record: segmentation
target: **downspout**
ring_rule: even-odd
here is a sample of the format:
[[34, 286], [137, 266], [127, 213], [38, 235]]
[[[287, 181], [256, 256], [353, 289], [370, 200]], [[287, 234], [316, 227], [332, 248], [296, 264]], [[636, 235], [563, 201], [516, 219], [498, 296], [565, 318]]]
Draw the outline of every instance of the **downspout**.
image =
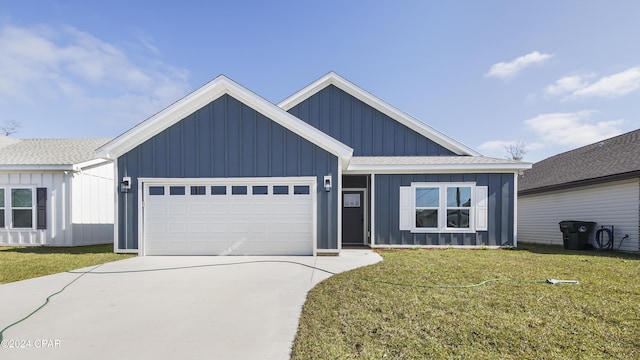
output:
[[375, 173], [371, 173], [370, 184], [370, 217], [371, 221], [370, 226], [370, 245], [372, 248], [375, 247], [375, 204], [376, 195], [375, 188]]
[[518, 212], [518, 178], [519, 174], [518, 172], [514, 172], [514, 187], [513, 192], [514, 200], [513, 198], [514, 203], [513, 222], [514, 220], [513, 230], [514, 228], [513, 239], [513, 246], [517, 248], [517, 244]]

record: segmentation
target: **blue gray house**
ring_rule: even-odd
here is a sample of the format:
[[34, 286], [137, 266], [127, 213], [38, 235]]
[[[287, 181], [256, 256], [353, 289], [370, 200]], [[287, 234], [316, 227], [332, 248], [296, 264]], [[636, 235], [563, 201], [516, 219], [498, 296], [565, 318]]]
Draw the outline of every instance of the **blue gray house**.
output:
[[531, 165], [522, 162], [486, 157], [406, 114], [332, 72], [275, 105], [222, 75], [98, 149], [98, 156], [115, 161], [115, 177], [119, 182], [116, 200], [115, 251], [148, 255], [295, 255], [336, 254], [345, 246], [393, 247], [442, 247], [513, 246], [517, 244], [516, 212], [517, 174]]

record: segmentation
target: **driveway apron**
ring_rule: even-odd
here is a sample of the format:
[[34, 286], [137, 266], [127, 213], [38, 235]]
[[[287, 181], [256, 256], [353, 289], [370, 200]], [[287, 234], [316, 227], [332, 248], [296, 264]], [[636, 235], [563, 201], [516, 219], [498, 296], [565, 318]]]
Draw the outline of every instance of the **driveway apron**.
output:
[[5, 331], [0, 353], [1, 359], [288, 359], [307, 292], [317, 283], [336, 273], [375, 263], [382, 258], [371, 250], [343, 250], [339, 256], [297, 257], [137, 257], [80, 270], [73, 273], [63, 273], [7, 284], [0, 286], [0, 330], [21, 319], [43, 304], [46, 298], [73, 281], [63, 292], [51, 298], [47, 306]]

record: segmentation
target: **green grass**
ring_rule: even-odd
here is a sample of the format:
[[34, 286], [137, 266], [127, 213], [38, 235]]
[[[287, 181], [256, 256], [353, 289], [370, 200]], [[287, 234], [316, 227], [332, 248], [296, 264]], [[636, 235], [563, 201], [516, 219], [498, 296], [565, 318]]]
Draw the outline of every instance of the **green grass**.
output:
[[0, 284], [7, 283], [42, 276], [124, 259], [136, 255], [126, 254], [117, 254], [113, 253], [113, 244], [107, 244], [105, 245], [97, 245], [74, 247], [0, 247]]
[[[640, 257], [636, 255], [590, 251], [567, 251], [559, 247], [525, 245], [517, 250], [395, 250], [381, 251], [384, 262], [337, 275], [321, 283], [311, 290], [304, 307], [292, 351], [292, 359], [571, 359], [640, 359]], [[482, 286], [467, 288], [432, 288], [419, 286], [472, 284], [495, 278], [512, 280], [491, 282]], [[579, 280], [580, 285], [551, 285], [534, 281], [549, 278]], [[404, 284], [394, 285], [385, 282]]]

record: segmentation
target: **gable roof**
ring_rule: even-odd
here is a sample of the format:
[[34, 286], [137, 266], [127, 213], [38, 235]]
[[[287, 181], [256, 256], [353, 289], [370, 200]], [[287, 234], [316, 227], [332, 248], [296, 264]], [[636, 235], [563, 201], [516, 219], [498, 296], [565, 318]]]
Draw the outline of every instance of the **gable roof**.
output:
[[333, 85], [384, 114], [397, 121], [427, 138], [459, 155], [481, 156], [481, 154], [459, 142], [438, 131], [368, 92], [342, 77], [333, 71], [329, 73], [289, 97], [278, 104], [279, 107], [287, 111], [299, 104], [328, 86]]
[[222, 96], [227, 94], [257, 111], [291, 131], [344, 160], [343, 167], [347, 164], [353, 152], [351, 148], [317, 129], [285, 111], [221, 74], [213, 80], [109, 142], [97, 150], [97, 156], [105, 158], [114, 159], [132, 149], [211, 102]]
[[640, 128], [633, 131], [595, 143], [570, 151], [553, 156], [534, 164], [530, 170], [526, 170], [519, 180], [519, 193], [524, 194], [555, 190], [570, 187], [630, 177], [640, 177]]
[[78, 166], [91, 161], [95, 159], [95, 149], [96, 149], [111, 139], [99, 138], [85, 138], [83, 139], [31, 139], [17, 140], [10, 144], [3, 146], [0, 152], [0, 170], [76, 170]]

